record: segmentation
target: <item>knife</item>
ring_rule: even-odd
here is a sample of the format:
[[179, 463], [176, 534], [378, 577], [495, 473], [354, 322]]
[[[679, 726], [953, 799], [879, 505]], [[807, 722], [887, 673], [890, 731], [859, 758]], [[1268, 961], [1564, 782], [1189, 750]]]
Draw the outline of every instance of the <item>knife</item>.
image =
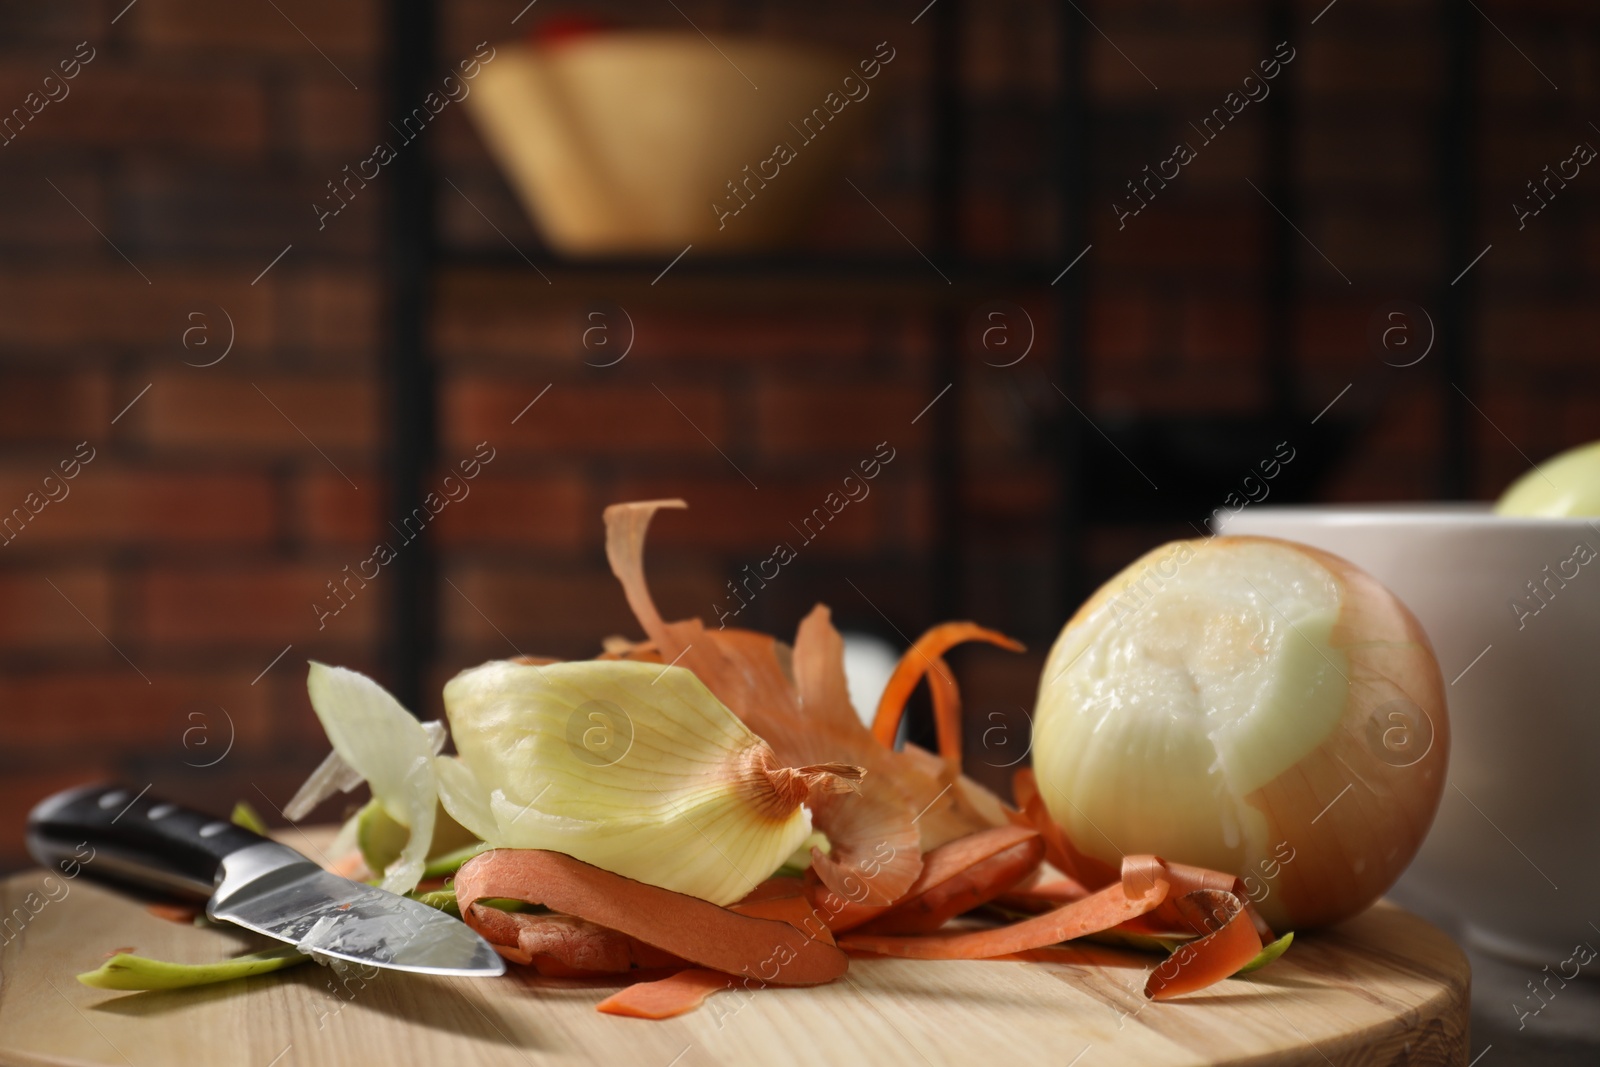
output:
[[491, 976], [504, 974], [504, 960], [468, 925], [426, 904], [330, 873], [293, 849], [224, 820], [122, 786], [103, 784], [70, 789], [41, 801], [28, 816], [28, 851], [43, 865], [65, 869], [74, 864], [98, 880], [169, 891], [205, 902], [206, 914], [290, 944], [307, 954], [404, 971], [449, 976]]

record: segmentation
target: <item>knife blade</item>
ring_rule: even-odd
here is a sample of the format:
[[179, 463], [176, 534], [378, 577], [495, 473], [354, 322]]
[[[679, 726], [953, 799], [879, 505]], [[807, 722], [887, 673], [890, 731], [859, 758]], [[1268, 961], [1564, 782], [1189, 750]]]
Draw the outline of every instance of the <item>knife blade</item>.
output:
[[288, 943], [311, 955], [417, 973], [457, 976], [491, 976], [504, 974], [504, 960], [469, 926], [429, 905], [331, 873], [293, 849], [224, 820], [122, 786], [102, 784], [68, 790], [41, 801], [28, 816], [27, 846], [35, 859], [48, 866], [75, 864], [96, 880], [167, 891], [206, 901], [206, 915]]

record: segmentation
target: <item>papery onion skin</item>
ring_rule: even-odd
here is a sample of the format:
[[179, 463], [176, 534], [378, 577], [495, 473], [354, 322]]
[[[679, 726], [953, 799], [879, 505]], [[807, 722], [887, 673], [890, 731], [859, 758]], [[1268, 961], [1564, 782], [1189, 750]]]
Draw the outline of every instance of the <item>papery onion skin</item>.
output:
[[[1444, 787], [1449, 738], [1444, 682], [1428, 637], [1410, 611], [1375, 579], [1341, 557], [1299, 544], [1255, 536], [1178, 541], [1153, 550], [1104, 585], [1068, 622], [1046, 662], [1035, 720], [1034, 765], [1049, 813], [1083, 851], [1115, 865], [1125, 853], [1158, 852], [1167, 860], [1237, 872], [1262, 916], [1277, 930], [1301, 930], [1333, 924], [1362, 910], [1389, 888], [1412, 859], [1431, 825]], [[1270, 658], [1253, 663], [1270, 694], [1251, 706], [1272, 709], [1219, 748], [1212, 718], [1200, 720], [1138, 704], [1142, 691], [1125, 657], [1159, 657], [1150, 678], [1186, 670], [1198, 702], [1218, 670], [1215, 655], [1249, 658], [1228, 643], [1230, 628], [1241, 634], [1253, 623], [1261, 629], [1241, 647]], [[1304, 577], [1308, 604], [1336, 597], [1337, 613], [1322, 635], [1311, 612], [1305, 625], [1292, 624], [1267, 595], [1210, 599], [1198, 576], [1217, 573], [1261, 592], [1272, 574]], [[1302, 726], [1282, 718], [1294, 708], [1307, 715], [1302, 754], [1280, 768], [1253, 743], [1258, 724], [1278, 748]], [[1272, 772], [1232, 794], [1222, 767], [1242, 750]], [[1104, 687], [1071, 673], [1094, 652], [1109, 648], [1102, 658], [1119, 664]], [[1268, 667], [1295, 661], [1297, 677]], [[1160, 734], [1161, 715], [1171, 716], [1173, 729]], [[1303, 705], [1291, 698], [1307, 677]], [[1077, 703], [1085, 692], [1097, 695], [1092, 706]], [[1213, 745], [1209, 754], [1196, 746], [1201, 735]], [[1157, 627], [1146, 648], [1142, 626]], [[1162, 643], [1175, 633], [1186, 639], [1177, 646]], [[1271, 702], [1280, 689], [1291, 697]]]
[[552, 850], [623, 876], [723, 905], [739, 900], [780, 865], [813, 830], [804, 800], [852, 790], [861, 770], [841, 763], [789, 768], [686, 668], [622, 661], [585, 661], [537, 666], [498, 660], [462, 672], [445, 685], [444, 702], [460, 757], [434, 761], [441, 801], [451, 815], [495, 848]]
[[432, 762], [444, 737], [441, 728], [430, 729], [420, 723], [374, 680], [360, 673], [311, 661], [306, 684], [312, 706], [340, 760], [370, 784], [373, 794], [394, 821], [410, 830], [397, 858], [382, 873], [382, 889], [400, 894], [413, 890], [420, 880], [433, 839], [438, 794]]

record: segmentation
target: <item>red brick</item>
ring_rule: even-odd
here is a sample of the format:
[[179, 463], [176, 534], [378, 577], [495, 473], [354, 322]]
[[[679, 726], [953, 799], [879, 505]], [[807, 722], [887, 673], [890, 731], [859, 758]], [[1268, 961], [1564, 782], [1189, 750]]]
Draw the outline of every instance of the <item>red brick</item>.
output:
[[964, 770], [999, 789], [1002, 796], [1009, 796], [1010, 778], [1018, 767], [1026, 765], [1023, 754], [1031, 751], [1031, 721], [1048, 646], [1042, 643], [1020, 655], [976, 645], [971, 646], [956, 668], [967, 712], [964, 718]]
[[1505, 472], [1503, 485], [1528, 468], [1530, 459], [1536, 461], [1555, 452], [1554, 439], [1555, 428], [1549, 401], [1533, 389], [1502, 379], [1486, 381], [1471, 391], [1471, 398], [1478, 410], [1469, 413], [1468, 431], [1475, 437], [1477, 454], [1485, 466], [1500, 464], [1499, 469]]
[[1180, 311], [1183, 328], [1183, 352], [1188, 360], [1211, 367], [1226, 366], [1231, 370], [1258, 367], [1263, 343], [1263, 309], [1246, 301], [1213, 298], [1184, 300]]
[[1361, 28], [1349, 33], [1315, 33], [1299, 35], [1294, 42], [1298, 55], [1291, 67], [1299, 79], [1298, 84], [1305, 96], [1320, 99], [1332, 97], [1365, 97], [1384, 104], [1401, 97], [1424, 108], [1433, 102], [1445, 84], [1443, 37], [1432, 26], [1416, 27], [1398, 33], [1380, 23], [1391, 21], [1376, 13], [1378, 17], [1367, 16]]
[[[638, 351], [644, 358], [674, 360], [701, 359], [738, 363], [758, 360], [762, 366], [774, 361], [836, 364], [859, 369], [864, 361], [881, 361], [906, 348], [906, 333], [922, 324], [903, 307], [861, 308], [839, 302], [843, 294], [836, 292], [826, 297], [814, 290], [800, 289], [787, 298], [776, 292], [763, 292], [761, 311], [726, 311], [709, 306], [698, 313], [679, 307], [646, 306], [631, 310], [640, 329]], [[708, 321], [706, 312], [714, 310], [714, 318]], [[803, 306], [790, 306], [790, 298]], [[825, 303], [826, 314], [818, 314]]]
[[[468, 495], [447, 505], [437, 519], [437, 538], [441, 547], [497, 546], [530, 551], [555, 548], [588, 549], [598, 546], [603, 538], [599, 506], [589, 502], [583, 482], [575, 476], [566, 478], [509, 476], [487, 467], [475, 481], [462, 483], [458, 472], [455, 479], [465, 486]], [[429, 484], [439, 484], [444, 471]]]
[[882, 540], [891, 552], [921, 552], [931, 545], [935, 521], [932, 484], [926, 472], [913, 469], [896, 471], [892, 478], [884, 478], [877, 492], [881, 494]]
[[317, 366], [374, 366], [381, 340], [383, 300], [376, 272], [346, 270], [336, 274], [315, 270], [284, 279], [281, 331], [284, 343], [315, 351]]
[[60, 3], [45, 5], [30, 9], [23, 15], [9, 13], [5, 25], [5, 38], [8, 50], [33, 54], [40, 50], [46, 53], [60, 51], [63, 57], [72, 55], [77, 43], [102, 32], [106, 16], [98, 0], [66, 0]]
[[958, 391], [953, 391], [938, 403], [952, 402], [957, 421], [963, 465], [970, 471], [998, 463], [1011, 464], [1026, 455], [1036, 417], [1022, 409], [1025, 396], [1035, 403], [1059, 397], [1048, 384], [1029, 375], [1025, 384], [1004, 376], [1016, 373], [1017, 367], [985, 373], [976, 373], [963, 381]]
[[149, 395], [127, 416], [144, 439], [155, 445], [176, 448], [267, 450], [294, 455], [310, 466], [326, 465], [331, 461], [320, 454], [370, 450], [377, 445], [378, 382], [354, 377], [294, 377], [261, 375], [249, 379], [213, 373], [158, 374]]
[[1321, 499], [1329, 503], [1413, 502], [1431, 498], [1437, 493], [1437, 460], [1430, 456], [1407, 456], [1397, 458], [1368, 457], [1346, 463], [1332, 475], [1321, 491]]
[[[540, 244], [533, 223], [498, 170], [486, 166], [467, 172], [459, 172], [450, 180], [456, 185], [437, 201], [439, 214], [437, 223], [441, 242], [448, 246], [489, 251], [493, 254], [514, 254], [513, 247], [526, 253]], [[454, 125], [450, 111], [445, 111], [431, 133], [445, 134], [443, 128]], [[535, 275], [532, 279], [542, 286], [545, 282]]]
[[363, 488], [356, 490], [343, 478], [331, 470], [305, 472], [293, 481], [291, 488], [290, 522], [296, 537], [301, 542], [316, 545], [338, 545], [371, 548], [383, 537], [388, 495], [378, 473], [370, 468], [347, 468], [346, 472]]
[[[444, 272], [436, 284], [436, 304], [433, 317], [433, 339], [447, 361], [498, 356], [522, 360], [559, 360], [577, 366], [584, 312], [581, 306], [564, 300], [547, 305], [530, 301], [531, 290], [524, 284], [513, 287], [505, 275], [493, 276], [477, 273]], [[544, 284], [529, 272], [535, 284]]]
[[725, 396], [721, 390], [673, 383], [659, 390], [650, 386], [596, 386], [556, 383], [540, 398], [546, 383], [471, 378], [454, 380], [445, 387], [443, 437], [461, 449], [486, 440], [497, 449], [558, 454], [565, 457], [584, 453], [607, 454], [671, 453], [716, 457], [716, 448], [728, 449], [730, 429]]
[[[437, 41], [438, 53], [448, 61], [456, 61], [472, 54], [478, 42], [488, 40], [498, 44], [539, 25], [543, 18], [536, 6], [512, 26], [509, 21], [521, 8], [508, 12], [495, 0], [458, 0], [452, 6], [450, 18], [441, 21]], [[646, 7], [636, 6], [629, 11], [628, 24], [647, 27], [664, 25], [667, 21]]]
[[[1591, 392], [1567, 397], [1561, 407], [1559, 433], [1563, 449], [1586, 443], [1600, 437], [1600, 399]], [[1537, 462], [1541, 457], [1533, 457]]]
[[1111, 291], [1094, 293], [1087, 306], [1088, 350], [1096, 360], [1121, 363], [1140, 362], [1170, 351], [1170, 342], [1162, 334], [1163, 317], [1156, 301], [1145, 292], [1132, 286], [1121, 286]]
[[[1129, 194], [1119, 188], [1113, 196], [1091, 210], [1092, 250], [1089, 254], [1096, 257], [1096, 268], [1125, 267], [1147, 274], [1152, 270], [1199, 271], [1212, 275], [1254, 270], [1263, 255], [1263, 226], [1276, 217], [1271, 208], [1245, 186], [1242, 193], [1251, 200], [1235, 199], [1224, 205], [1188, 205], [1176, 198], [1165, 200], [1175, 189], [1162, 190], [1139, 215], [1121, 220], [1124, 227], [1120, 232], [1113, 202], [1129, 207]], [[1321, 244], [1325, 236], [1311, 232], [1311, 238]]]
[[987, 536], [1007, 540], [1023, 537], [1036, 537], [1041, 533], [1043, 524], [1052, 513], [1058, 490], [1057, 479], [1050, 470], [1036, 466], [1031, 470], [1008, 470], [1001, 472], [987, 472], [971, 479], [964, 492], [965, 513], [969, 521], [982, 528]]
[[1240, 85], [1245, 76], [1257, 72], [1257, 62], [1272, 55], [1272, 47], [1263, 47], [1256, 35], [1231, 28], [1197, 27], [1182, 31], [1153, 32], [1144, 24], [1131, 24], [1127, 13], [1109, 11], [1097, 21], [1116, 46], [1097, 34], [1088, 37], [1088, 78], [1094, 94], [1105, 100], [1132, 101], [1154, 105], [1158, 99], [1152, 80], [1165, 94], [1185, 90], [1214, 90], [1219, 106], [1224, 93]]
[[[161, 285], [147, 284], [135, 270], [118, 261], [116, 265], [12, 270], [0, 275], [0, 343], [16, 346], [47, 346], [72, 347], [101, 344], [126, 344], [150, 346], [174, 353], [168, 366], [176, 367], [183, 358], [196, 363], [215, 357], [195, 349], [186, 355], [181, 347], [186, 330], [206, 323], [218, 339], [225, 328], [218, 304], [232, 317], [240, 348], [266, 346], [274, 342], [270, 313], [275, 294], [271, 278], [252, 286], [238, 284], [248, 278], [223, 276], [214, 271], [200, 273], [159, 271]], [[208, 316], [203, 321], [187, 318], [192, 311]], [[82, 227], [92, 233], [92, 227], [80, 219]]]
[[[214, 71], [203, 76], [171, 74], [146, 64], [131, 65], [109, 58], [103, 48], [75, 79], [64, 82], [69, 95], [49, 104], [4, 148], [10, 156], [93, 143], [100, 149], [179, 150], [192, 155], [226, 157], [257, 156], [264, 150], [267, 126], [266, 100], [260, 83]], [[39, 63], [12, 62], [0, 65], [0, 100], [20, 102], [26, 94], [39, 90], [42, 76], [49, 71]]]
[[[809, 460], [820, 455], [841, 455], [849, 459], [869, 460], [878, 444], [887, 440], [896, 451], [914, 456], [922, 448], [931, 419], [918, 418], [944, 387], [945, 383], [893, 385], [889, 384], [842, 382], [824, 385], [779, 382], [769, 382], [758, 389], [756, 401], [757, 439], [766, 458], [794, 460], [797, 454]], [[948, 394], [938, 402], [951, 402]]]
[[[6, 387], [0, 394], [0, 440], [19, 442], [40, 440], [76, 442], [88, 438], [102, 438], [114, 413], [110, 407], [110, 382], [104, 373], [83, 371], [69, 374], [12, 373], [7, 376]], [[14, 493], [0, 493], [0, 500], [8, 500]]]
[[1055, 14], [1047, 8], [1029, 3], [1005, 3], [976, 7], [969, 12], [964, 27], [963, 71], [969, 92], [990, 95], [1030, 90], [1042, 96], [1052, 89], [1054, 68]]
[[249, 677], [218, 673], [173, 673], [145, 667], [150, 684], [128, 670], [30, 671], [0, 675], [0, 703], [18, 712], [7, 725], [9, 753], [57, 745], [86, 751], [105, 748], [158, 749], [196, 765], [221, 756], [231, 734], [239, 746], [259, 743], [271, 736], [270, 707], [264, 688], [248, 686]]
[[[480, 181], [499, 171], [491, 159], [479, 130], [466, 109], [451, 106], [441, 113], [429, 131], [435, 158], [446, 162], [451, 171], [460, 174], [475, 173], [482, 176], [475, 184], [482, 188]], [[502, 177], [495, 198], [505, 210], [504, 214], [491, 214], [491, 218], [505, 219], [523, 231], [531, 226], [531, 221]], [[475, 53], [478, 36], [473, 43], [440, 53], [464, 58]], [[490, 40], [498, 35], [496, 31], [489, 34]], [[460, 185], [462, 178], [452, 178]]]
[[1479, 312], [1477, 338], [1482, 356], [1487, 361], [1545, 368], [1580, 367], [1592, 358], [1596, 325], [1595, 312], [1582, 304], [1550, 299], [1518, 301], [1507, 300], [1487, 303]]
[[[49, 175], [59, 193], [44, 182], [38, 172], [30, 168], [13, 168], [0, 173], [0, 232], [8, 252], [47, 252], [55, 257], [68, 253], [97, 255], [105, 246], [103, 238], [84, 223], [78, 209], [90, 217], [103, 219], [109, 217], [108, 196], [100, 176], [90, 173], [60, 173]], [[5, 146], [0, 152], [15, 150]]]
[[[1418, 454], [1433, 451], [1438, 447], [1441, 428], [1443, 395], [1437, 389], [1437, 384], [1423, 379], [1419, 379], [1397, 386], [1386, 409], [1380, 411], [1378, 418], [1357, 444], [1360, 450], [1396, 456]], [[1342, 384], [1323, 389], [1323, 394], [1330, 398], [1343, 388]], [[1473, 419], [1481, 418], [1474, 413], [1468, 416]]]
[[[1488, 11], [1501, 31], [1517, 43], [1518, 48], [1505, 47], [1499, 33], [1486, 34], [1479, 50], [1481, 91], [1496, 100], [1518, 99], [1545, 105], [1555, 91], [1550, 85], [1570, 87], [1593, 60], [1582, 51], [1582, 32], [1539, 32], [1538, 24], [1522, 17], [1522, 12], [1510, 6], [1494, 5]], [[1559, 20], [1571, 29], [1569, 17]]]
[[[908, 255], [907, 242], [925, 250], [931, 242], [929, 231], [931, 220], [926, 196], [919, 191], [885, 186], [877, 182], [857, 182], [863, 195], [838, 202], [838, 232], [832, 235], [831, 246], [846, 245], [841, 251], [899, 257]], [[927, 277], [930, 282], [940, 276], [934, 266], [929, 266]], [[828, 224], [818, 223], [818, 229]]]
[[77, 478], [64, 482], [52, 468], [12, 467], [0, 473], [0, 499], [21, 501], [28, 492], [41, 492], [43, 475], [53, 472], [68, 494], [49, 503], [8, 547], [21, 554], [50, 548], [189, 547], [212, 545], [269, 545], [277, 535], [277, 516], [273, 488], [267, 477], [241, 472], [213, 473], [162, 473], [108, 464], [99, 452], [94, 462], [80, 468]]
[[[1421, 379], [1398, 385], [1375, 423], [1356, 443], [1355, 452], [1340, 463], [1320, 492], [1325, 500], [1337, 502], [1358, 502], [1429, 499], [1437, 493], [1442, 396], [1435, 383]], [[1330, 396], [1343, 386], [1334, 386], [1324, 391]]]
[[[1525, 185], [1531, 180], [1537, 185], [1545, 176], [1543, 169], [1548, 164], [1553, 174], [1560, 163], [1572, 156], [1576, 143], [1594, 138], [1585, 138], [1586, 127], [1575, 128], [1565, 123], [1552, 123], [1544, 114], [1523, 108], [1502, 107], [1487, 120], [1476, 148], [1480, 179], [1488, 195], [1484, 197], [1492, 211], [1490, 216], [1510, 221], [1515, 231], [1516, 214], [1510, 209], [1512, 200], [1527, 201], [1531, 207], [1539, 207]], [[1583, 168], [1564, 190], [1556, 180], [1551, 182], [1556, 204], [1581, 196], [1589, 168]], [[1561, 209], [1556, 208], [1527, 220], [1529, 225], [1539, 227]]]
[[[1374, 351], [1368, 334], [1370, 321], [1382, 308], [1376, 303], [1347, 297], [1341, 294], [1333, 294], [1328, 297], [1302, 301], [1297, 308], [1294, 322], [1296, 355], [1304, 364], [1321, 367], [1368, 368], [1387, 353]], [[1387, 355], [1392, 362], [1404, 362], [1407, 357]], [[1378, 335], [1378, 344], [1382, 343], [1381, 329]]]
[[1058, 214], [1044, 192], [1026, 198], [1014, 190], [1004, 191], [998, 190], [981, 195], [968, 195], [961, 219], [962, 244], [970, 256], [981, 259], [1003, 260], [1009, 257], [1037, 260], [1050, 258], [1055, 253], [1051, 237], [1061, 229]]
[[[618, 633], [639, 638], [640, 631], [613, 576], [606, 569], [569, 569], [553, 572], [456, 564], [445, 571], [449, 580], [439, 591], [442, 631], [451, 647], [476, 650], [477, 655], [503, 658], [519, 653], [581, 657], [597, 655], [602, 638]], [[700, 616], [711, 620], [723, 577], [710, 568], [673, 562], [666, 566], [657, 554], [651, 585], [656, 602], [667, 618]], [[464, 666], [476, 660], [473, 654], [463, 653], [451, 658]]]
[[[871, 548], [878, 544], [884, 508], [880, 484], [908, 458], [898, 454], [888, 467], [881, 467], [878, 480], [866, 483], [852, 464], [839, 463], [837, 479], [765, 480], [758, 491], [735, 476], [715, 482], [699, 476], [630, 478], [612, 489], [609, 500], [684, 499], [690, 507], [686, 514], [662, 513], [651, 523], [650, 544], [756, 553], [750, 563], [766, 557], [778, 543], [788, 543], [798, 554], [838, 556]], [[803, 523], [817, 509], [830, 514], [826, 501], [831, 493], [846, 503], [825, 523], [813, 516], [809, 528]], [[853, 486], [864, 485], [868, 494], [858, 501], [847, 501], [841, 479], [854, 473]]]
[[[867, 288], [852, 294], [783, 280], [761, 290], [761, 310], [730, 310], [728, 285], [686, 278], [665, 305], [660, 292], [615, 291], [613, 282], [604, 278], [570, 280], [586, 289], [581, 296], [553, 294], [533, 272], [513, 273], [455, 269], [441, 272], [436, 291], [435, 341], [449, 359], [552, 359], [572, 368], [609, 362], [627, 348], [626, 368], [648, 361], [703, 361], [741, 365], [778, 360], [859, 364], [864, 359], [882, 360], [908, 349], [907, 333], [921, 327], [901, 306], [864, 310], [857, 304], [872, 294]], [[585, 331], [598, 325], [606, 332], [589, 336], [592, 343], [603, 337], [616, 349], [584, 348]], [[818, 315], [818, 305], [828, 300], [828, 314]], [[605, 318], [589, 318], [591, 312], [604, 309]], [[841, 294], [853, 303], [838, 307]], [[569, 290], [569, 279], [562, 278], [562, 290]], [[627, 346], [631, 321], [633, 346]]]
[[1370, 283], [1405, 284], [1441, 273], [1439, 221], [1401, 204], [1353, 212], [1342, 208], [1318, 212], [1307, 211], [1305, 219], [1296, 221], [1318, 248], [1299, 243], [1301, 269], [1310, 285], [1324, 288], [1347, 285], [1343, 276], [1362, 278]]
[[[12, 652], [63, 648], [105, 652], [114, 655], [101, 633], [114, 634], [112, 615], [112, 587], [109, 574], [99, 569], [53, 567], [0, 571], [0, 646]], [[9, 544], [0, 547], [1, 559]]]
[[[1347, 194], [1355, 190], [1370, 190], [1373, 194], [1391, 199], [1421, 194], [1430, 189], [1436, 166], [1436, 136], [1424, 116], [1408, 111], [1378, 116], [1365, 109], [1355, 112], [1314, 112], [1295, 127], [1299, 142], [1294, 176], [1302, 196], [1308, 199], [1334, 189]], [[1489, 126], [1484, 126], [1481, 133], [1491, 137]], [[1433, 204], [1417, 205], [1432, 210]]]
[[[317, 51], [339, 59], [374, 56], [379, 48], [381, 13], [375, 0], [357, 0], [337, 4], [315, 3], [310, 0], [280, 0], [275, 4], [239, 4], [219, 5], [199, 0], [143, 0], [126, 15], [129, 32], [139, 44], [155, 49], [168, 48], [210, 52], [221, 49], [262, 57], [297, 59], [307, 66], [328, 64]], [[345, 68], [349, 77], [365, 72]], [[366, 87], [375, 92], [381, 88], [374, 84]]]
[[[131, 159], [119, 168], [120, 231], [112, 235], [136, 260], [158, 255], [164, 258], [238, 262], [236, 284], [243, 289], [283, 253], [285, 257], [271, 272], [280, 282], [304, 269], [309, 257], [320, 255], [335, 259], [370, 256], [376, 248], [382, 201], [370, 191], [359, 194], [349, 206], [319, 229], [313, 202], [322, 194], [337, 208], [337, 203], [320, 184], [328, 178], [300, 176], [277, 168], [207, 167], [165, 157]], [[295, 237], [295, 250], [286, 253], [286, 237]]]
[[1176, 368], [1156, 374], [1134, 368], [1112, 367], [1092, 368], [1090, 376], [1093, 407], [1086, 407], [1080, 397], [1072, 397], [1073, 401], [1093, 418], [1096, 412], [1156, 412], [1189, 414], [1199, 410], [1215, 412], [1254, 410], [1264, 399], [1265, 387], [1259, 375], [1247, 369], [1219, 370]]
[[290, 87], [287, 96], [290, 112], [292, 148], [305, 160], [336, 158], [340, 165], [367, 158], [379, 140], [386, 140], [379, 116], [380, 97], [377, 93], [352, 92], [348, 84], [329, 68], [325, 79], [301, 75]]
[[[1125, 175], [1123, 180], [1144, 178], [1143, 165], [1156, 164], [1172, 155], [1180, 140], [1197, 152], [1198, 158], [1183, 166], [1177, 179], [1165, 190], [1160, 190], [1158, 197], [1181, 190], [1184, 195], [1198, 199], [1215, 195], [1231, 196], [1242, 188], [1247, 192], [1246, 178], [1260, 184], [1265, 144], [1265, 126], [1259, 112], [1253, 116], [1248, 109], [1209, 142], [1186, 123], [1175, 126], [1170, 143], [1153, 145], [1138, 161], [1138, 172]], [[1220, 104], [1221, 93], [1210, 96], [1189, 96], [1188, 106], [1178, 105], [1177, 112], [1205, 117]]]
[[[1486, 244], [1493, 243], [1494, 247], [1472, 268], [1469, 275], [1480, 294], [1513, 293], [1526, 289], [1557, 291], [1572, 284], [1581, 269], [1581, 262], [1569, 243], [1580, 224], [1582, 201], [1570, 200], [1559, 203], [1529, 223], [1526, 230], [1518, 232], [1511, 204], [1516, 192], [1507, 188], [1503, 196], [1495, 194], [1487, 206], [1480, 225]], [[1459, 266], [1447, 271], [1453, 278], [1471, 262], [1474, 252], [1461, 257]]]
[[138, 576], [138, 631], [152, 644], [193, 649], [226, 646], [260, 645], [264, 651], [282, 643], [331, 642], [346, 644], [371, 639], [380, 613], [383, 575], [359, 588], [352, 579], [354, 595], [346, 594], [347, 605], [336, 615], [321, 618], [312, 605], [320, 605], [330, 612], [340, 604], [325, 584], [344, 577], [343, 565], [350, 564], [354, 573], [361, 557], [318, 565], [281, 563], [264, 565], [193, 568], [157, 567]]

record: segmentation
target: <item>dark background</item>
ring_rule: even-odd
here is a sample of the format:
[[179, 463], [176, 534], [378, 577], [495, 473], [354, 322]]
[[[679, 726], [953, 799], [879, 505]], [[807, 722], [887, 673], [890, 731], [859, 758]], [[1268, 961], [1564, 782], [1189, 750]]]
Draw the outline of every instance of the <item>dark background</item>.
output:
[[[21, 814], [41, 795], [88, 777], [116, 775], [215, 805], [242, 795], [270, 814], [327, 749], [304, 698], [303, 661], [312, 657], [371, 671], [435, 716], [439, 683], [459, 668], [513, 651], [580, 657], [633, 624], [602, 557], [601, 509], [613, 500], [682, 495], [692, 510], [658, 520], [649, 563], [668, 615], [711, 614], [728, 580], [758, 561], [885, 439], [897, 458], [738, 620], [786, 636], [815, 599], [830, 602], [843, 626], [902, 644], [942, 617], [968, 616], [1027, 640], [1027, 656], [974, 651], [961, 657], [975, 770], [997, 781], [1020, 747], [1041, 657], [1082, 593], [1151, 546], [1195, 532], [1281, 440], [1295, 450], [1270, 500], [1362, 501], [1494, 496], [1530, 461], [1598, 435], [1593, 279], [1600, 268], [1600, 178], [1585, 170], [1519, 231], [1512, 201], [1582, 141], [1598, 143], [1596, 8], [1579, 2], [1053, 3], [714, 3], [565, 3], [469, 0], [441, 5], [436, 34], [415, 20], [427, 5], [295, 0], [118, 0], [0, 5], [0, 108], [13, 108], [85, 40], [96, 56], [0, 153], [0, 507], [12, 508], [85, 439], [96, 457], [0, 554], [0, 868], [21, 864]], [[571, 11], [631, 26], [768, 34], [834, 46], [848, 63], [887, 39], [897, 51], [846, 167], [795, 252], [729, 263], [692, 253], [652, 286], [665, 263], [567, 263], [547, 251], [458, 105], [321, 232], [310, 205], [461, 57]], [[497, 457], [419, 543], [320, 629], [312, 605], [385, 534], [400, 486], [430, 486], [485, 439]], [[1120, 229], [1113, 205], [1283, 39], [1296, 58], [1145, 210]], [[605, 369], [581, 341], [593, 308], [626, 309], [636, 340], [625, 361]], [[998, 307], [1015, 348], [980, 342]], [[1411, 348], [1375, 340], [1397, 321]]]

